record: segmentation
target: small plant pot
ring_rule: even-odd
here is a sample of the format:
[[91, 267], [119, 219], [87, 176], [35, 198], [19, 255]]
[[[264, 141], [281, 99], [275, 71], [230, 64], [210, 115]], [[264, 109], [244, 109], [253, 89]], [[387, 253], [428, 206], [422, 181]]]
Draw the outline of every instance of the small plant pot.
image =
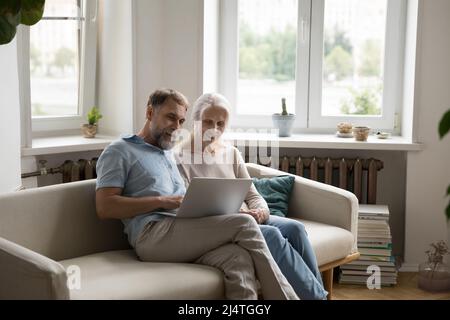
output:
[[273, 124], [275, 128], [279, 130], [279, 137], [287, 137], [291, 136], [292, 132], [293, 125], [295, 120], [295, 115], [293, 114], [284, 115], [278, 114], [273, 114], [272, 117]]
[[370, 128], [368, 127], [362, 126], [358, 126], [353, 128], [353, 133], [356, 140], [356, 141], [360, 141], [364, 142], [367, 141], [370, 132]]
[[82, 133], [85, 138], [94, 138], [97, 132], [97, 126], [96, 124], [92, 125], [88, 124], [83, 124], [81, 128]]

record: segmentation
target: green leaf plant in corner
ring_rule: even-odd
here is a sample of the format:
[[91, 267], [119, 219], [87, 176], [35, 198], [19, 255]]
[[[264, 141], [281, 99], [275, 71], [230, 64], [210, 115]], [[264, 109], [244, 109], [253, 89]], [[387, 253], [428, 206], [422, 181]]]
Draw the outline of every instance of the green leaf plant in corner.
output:
[[[439, 127], [439, 135], [441, 140], [447, 135], [450, 130], [450, 108], [443, 116], [440, 122]], [[448, 221], [450, 220], [450, 200], [449, 203], [446, 209], [447, 222]], [[450, 184], [447, 189], [446, 197], [450, 196]]]
[[35, 24], [40, 21], [43, 15], [45, 4], [45, 0], [1, 0], [0, 5], [0, 45], [6, 44], [12, 41], [16, 34], [17, 26], [21, 24], [30, 26]]

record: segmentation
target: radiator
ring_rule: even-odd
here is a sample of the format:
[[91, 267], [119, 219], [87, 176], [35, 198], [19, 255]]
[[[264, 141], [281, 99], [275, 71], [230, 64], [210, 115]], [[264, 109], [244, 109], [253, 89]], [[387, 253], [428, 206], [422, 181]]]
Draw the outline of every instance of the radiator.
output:
[[331, 185], [353, 192], [361, 203], [376, 204], [377, 190], [377, 174], [383, 167], [383, 161], [371, 158], [369, 159], [351, 159], [343, 158], [337, 159], [313, 157], [304, 158], [300, 156], [294, 157], [289, 157], [285, 156], [280, 158], [280, 170], [291, 173], [313, 180], [325, 183]]
[[30, 173], [26, 173], [21, 175], [22, 179], [31, 177], [44, 176], [50, 174], [62, 174], [62, 182], [65, 183], [79, 181], [83, 180], [94, 179], [97, 177], [96, 172], [96, 165], [98, 158], [94, 158], [90, 160], [85, 159], [81, 159], [77, 161], [67, 160], [60, 166], [55, 168], [46, 169], [46, 161], [44, 160], [39, 161], [40, 163], [40, 170], [35, 172]]
[[[376, 204], [377, 190], [377, 174], [383, 167], [383, 161], [371, 158], [369, 159], [347, 159], [345, 158], [337, 159], [313, 157], [305, 158], [300, 156], [294, 157], [289, 157], [285, 156], [280, 158], [280, 170], [298, 175], [313, 180], [325, 183], [331, 185], [353, 192], [361, 203]], [[40, 171], [26, 174], [22, 174], [22, 178], [52, 174], [62, 174], [62, 182], [64, 183], [96, 178], [96, 165], [98, 158], [94, 158], [90, 160], [82, 159], [77, 161], [67, 160], [59, 167], [48, 169], [45, 166], [45, 161], [40, 161], [41, 167]]]
[[[337, 159], [314, 157], [303, 157], [301, 156], [291, 157], [284, 156], [279, 158], [279, 170], [294, 174], [309, 179], [321, 182], [353, 192], [358, 199], [359, 203], [370, 204], [376, 204], [377, 200], [377, 177], [378, 173], [383, 167], [383, 161], [375, 159], [353, 159], [343, 158]], [[271, 162], [267, 163], [259, 163], [263, 165], [271, 166]], [[246, 157], [247, 162], [249, 157]]]
[[94, 158], [91, 160], [81, 159], [77, 161], [73, 161], [69, 160], [65, 161], [60, 168], [61, 168], [62, 178], [63, 183], [78, 181], [83, 180], [94, 179], [97, 177], [96, 172], [96, 165], [98, 158]]

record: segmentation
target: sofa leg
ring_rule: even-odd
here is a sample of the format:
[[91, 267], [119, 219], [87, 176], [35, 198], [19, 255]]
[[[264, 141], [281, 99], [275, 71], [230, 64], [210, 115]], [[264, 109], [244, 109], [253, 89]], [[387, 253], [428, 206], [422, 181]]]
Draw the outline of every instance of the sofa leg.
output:
[[333, 279], [333, 273], [334, 269], [332, 267], [331, 269], [325, 270], [322, 273], [322, 281], [323, 279], [324, 289], [329, 292], [328, 293], [327, 299], [330, 300], [332, 299], [332, 295]]

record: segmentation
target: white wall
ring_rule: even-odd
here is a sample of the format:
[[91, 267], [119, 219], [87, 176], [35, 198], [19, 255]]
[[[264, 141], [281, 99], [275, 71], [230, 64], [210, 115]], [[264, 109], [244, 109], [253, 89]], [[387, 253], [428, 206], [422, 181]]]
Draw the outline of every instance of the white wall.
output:
[[99, 124], [99, 132], [109, 134], [115, 135], [123, 133], [128, 133], [133, 131], [133, 116], [134, 100], [133, 87], [134, 83], [133, 64], [134, 59], [132, 43], [133, 37], [132, 0], [100, 0], [99, 5], [99, 40], [97, 69], [98, 73], [97, 80], [97, 99], [100, 110], [104, 117]]
[[220, 52], [219, 38], [220, 32], [219, 19], [218, 19], [220, 11], [220, 0], [209, 0], [204, 2], [203, 14], [206, 27], [203, 28], [203, 77], [202, 82], [203, 88], [203, 92], [214, 92], [218, 91], [219, 85], [218, 77], [219, 71], [219, 58]]
[[0, 83], [0, 147], [1, 152], [0, 179], [0, 194], [3, 193], [13, 191], [20, 187], [21, 183], [20, 176], [21, 172], [20, 149], [21, 145], [20, 132], [20, 106], [17, 58], [17, 45], [16, 40], [9, 44], [0, 46], [0, 68], [1, 72]]
[[149, 94], [156, 89], [162, 87], [168, 87], [181, 91], [192, 103], [202, 92], [202, 67], [203, 47], [202, 43], [203, 25], [203, 0], [157, 0], [153, 1], [137, 0], [135, 4], [136, 33], [135, 44], [136, 50], [136, 127], [140, 128], [144, 122], [145, 109]]
[[199, 96], [202, 84], [201, 81], [203, 50], [202, 44], [203, 26], [202, 0], [190, 0], [186, 1], [172, 0], [164, 0], [164, 36], [165, 42], [163, 54], [163, 85], [172, 87], [182, 91], [191, 102]]
[[434, 0], [432, 1], [422, 1], [419, 16], [419, 45], [417, 55], [418, 61], [416, 73], [416, 84], [415, 107], [417, 113], [417, 139], [425, 145], [424, 151], [417, 153], [409, 153], [407, 160], [406, 203], [405, 248], [405, 268], [414, 268], [419, 263], [426, 259], [425, 251], [430, 243], [441, 239], [449, 241], [449, 231], [444, 212], [448, 200], [444, 196], [450, 181], [450, 137], [446, 137], [444, 141], [439, 141], [437, 130], [438, 124], [444, 112], [450, 108], [450, 0]]
[[147, 104], [150, 93], [163, 84], [163, 48], [165, 39], [163, 33], [164, 27], [163, 6], [164, 0], [134, 0], [134, 6], [135, 28], [136, 32], [135, 41], [135, 74], [136, 78], [135, 97], [135, 120], [136, 129], [141, 128], [145, 121], [145, 108]]

